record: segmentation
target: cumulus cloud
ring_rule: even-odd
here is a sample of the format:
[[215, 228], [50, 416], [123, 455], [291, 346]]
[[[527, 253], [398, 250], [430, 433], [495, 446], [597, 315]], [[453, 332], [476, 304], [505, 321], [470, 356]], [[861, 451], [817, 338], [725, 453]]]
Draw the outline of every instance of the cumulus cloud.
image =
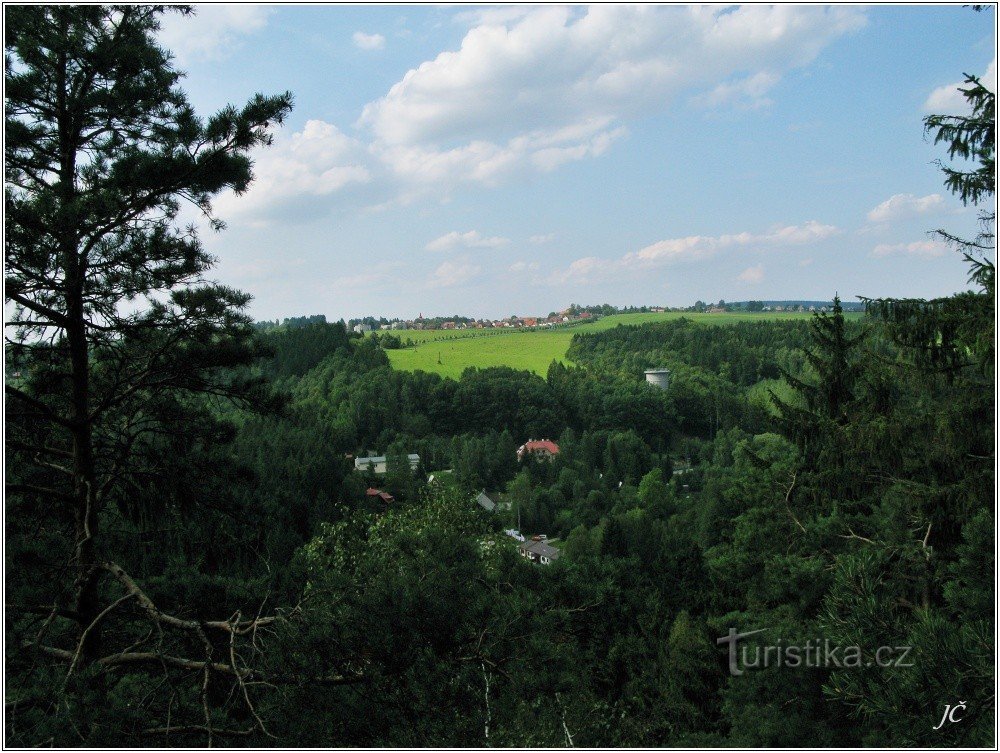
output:
[[867, 217], [870, 222], [883, 223], [903, 219], [928, 213], [943, 208], [944, 198], [939, 194], [933, 194], [922, 197], [917, 197], [912, 194], [895, 194], [877, 206], [868, 213]]
[[625, 255], [621, 261], [625, 266], [651, 267], [674, 261], [693, 260], [712, 255], [721, 250], [732, 247], [765, 247], [796, 245], [801, 245], [824, 240], [839, 232], [837, 227], [811, 220], [801, 225], [776, 226], [764, 233], [757, 234], [746, 232], [716, 236], [691, 236], [660, 241]]
[[551, 242], [555, 237], [555, 233], [550, 233], [548, 234], [540, 234], [534, 235], [529, 238], [529, 242], [533, 244], [538, 245], [545, 244]]
[[462, 233], [454, 230], [431, 241], [425, 246], [425, 250], [436, 251], [443, 251], [461, 247], [468, 248], [496, 248], [510, 243], [509, 239], [497, 236], [491, 237], [484, 237], [477, 231], [472, 230]]
[[[602, 156], [628, 135], [627, 122], [666, 109], [681, 96], [702, 97], [706, 106], [759, 106], [785, 74], [810, 63], [829, 43], [865, 24], [864, 11], [850, 7], [786, 6], [693, 7], [600, 5], [588, 8], [539, 6], [468, 11], [461, 22], [470, 24], [458, 49], [445, 51], [411, 69], [380, 98], [366, 104], [357, 121], [356, 139], [319, 120], [305, 128], [323, 132], [279, 139], [277, 147], [259, 153], [257, 201], [240, 201], [247, 208], [266, 206], [265, 189], [282, 201], [296, 192], [305, 197], [302, 212], [345, 187], [369, 184], [368, 204], [385, 206], [432, 196], [443, 198], [466, 184], [490, 186]], [[220, 54], [240, 35], [261, 28], [269, 10], [260, 6], [204, 6], [199, 34], [187, 41], [174, 37], [194, 55]], [[358, 30], [353, 42], [364, 49], [376, 49], [386, 42], [381, 35]], [[323, 152], [318, 162], [305, 154], [313, 146]]]
[[925, 240], [908, 243], [878, 244], [872, 251], [872, 255], [878, 257], [893, 255], [905, 255], [929, 258], [939, 257], [945, 254], [949, 247], [945, 243], [935, 240]]
[[606, 272], [616, 264], [613, 260], [602, 259], [598, 257], [591, 256], [581, 258], [574, 261], [565, 270], [554, 273], [551, 278], [553, 283], [565, 283], [570, 282], [579, 284], [589, 282], [595, 274]]
[[736, 9], [605, 5], [588, 8], [544, 7], [505, 9], [499, 13], [476, 13], [458, 51], [446, 51], [412, 69], [381, 98], [366, 105], [357, 124], [371, 132], [377, 154], [399, 177], [425, 183], [494, 182], [516, 171], [547, 171], [569, 162], [597, 157], [625, 134], [625, 120], [662, 109], [680, 94], [706, 92], [706, 105], [759, 103], [786, 72], [809, 63], [834, 39], [865, 24], [863, 11], [846, 7], [741, 6]]
[[372, 180], [372, 172], [366, 164], [369, 158], [363, 144], [342, 132], [333, 125], [320, 120], [308, 120], [301, 131], [291, 133], [278, 131], [271, 147], [263, 150], [257, 155], [254, 170], [256, 176], [249, 192], [243, 196], [224, 195], [216, 203], [216, 209], [223, 218], [228, 214], [260, 214], [306, 198], [316, 199], [334, 194], [353, 184], [364, 184]]
[[825, 240], [840, 232], [837, 227], [811, 220], [801, 225], [778, 225], [763, 233], [744, 232], [714, 236], [697, 235], [662, 240], [616, 259], [603, 259], [591, 256], [576, 260], [566, 269], [553, 274], [551, 280], [556, 283], [588, 280], [598, 273], [629, 272], [654, 269], [675, 263], [697, 261], [711, 257], [727, 249], [744, 248], [750, 250], [766, 250], [770, 248], [807, 245]]
[[466, 261], [446, 261], [437, 267], [428, 280], [429, 287], [452, 287], [469, 281], [481, 272], [481, 267]]
[[737, 276], [737, 279], [742, 282], [749, 284], [755, 284], [761, 282], [764, 278], [764, 270], [762, 265], [756, 265], [746, 269]]
[[[930, 93], [924, 103], [924, 110], [929, 113], [948, 114], [962, 114], [969, 111], [968, 102], [959, 89], [967, 87], [963, 80], [936, 88]], [[997, 89], [997, 78], [996, 59], [995, 56], [980, 79], [984, 86], [995, 93]]]
[[384, 36], [380, 34], [370, 34], [360, 31], [355, 31], [352, 37], [354, 45], [360, 49], [365, 50], [380, 50], [384, 48], [386, 40]]
[[210, 61], [223, 59], [238, 44], [241, 37], [250, 35], [263, 29], [272, 10], [266, 6], [243, 4], [204, 4], [195, 6], [195, 15], [186, 17], [176, 13], [169, 13], [162, 19], [159, 38], [163, 45], [174, 53], [179, 64], [184, 66], [196, 61]]
[[531, 167], [540, 172], [548, 172], [567, 162], [603, 154], [613, 141], [627, 133], [624, 127], [600, 130], [606, 119], [598, 119], [548, 131], [535, 131], [517, 136], [502, 144], [484, 140], [475, 140], [453, 148], [443, 149], [423, 144], [390, 145], [377, 141], [373, 145], [373, 151], [397, 178], [409, 185], [425, 185], [439, 192], [462, 182], [494, 185], [518, 170]]
[[761, 71], [750, 76], [732, 81], [722, 82], [709, 92], [695, 97], [694, 103], [707, 107], [716, 107], [728, 104], [744, 109], [755, 109], [771, 105], [773, 101], [766, 96], [767, 92], [781, 79], [779, 75], [767, 71]]

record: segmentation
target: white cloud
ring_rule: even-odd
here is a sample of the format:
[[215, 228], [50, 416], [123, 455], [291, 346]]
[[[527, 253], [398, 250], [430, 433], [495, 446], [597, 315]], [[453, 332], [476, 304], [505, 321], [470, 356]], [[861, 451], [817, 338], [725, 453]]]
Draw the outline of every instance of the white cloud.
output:
[[624, 126], [600, 131], [607, 119], [583, 122], [551, 131], [535, 131], [520, 135], [503, 144], [482, 140], [474, 140], [462, 146], [446, 149], [423, 145], [389, 145], [376, 141], [372, 150], [397, 177], [410, 184], [425, 186], [438, 193], [462, 182], [494, 185], [519, 169], [532, 168], [541, 172], [548, 172], [567, 162], [602, 154], [614, 140], [625, 134]]
[[565, 283], [570, 282], [578, 284], [591, 281], [591, 277], [598, 273], [603, 273], [615, 265], [614, 261], [602, 259], [598, 257], [591, 256], [578, 259], [572, 262], [566, 270], [554, 273], [550, 280], [555, 283]]
[[427, 285], [431, 287], [452, 287], [469, 281], [481, 272], [481, 267], [465, 261], [445, 261], [431, 275]]
[[528, 271], [537, 271], [539, 267], [539, 262], [533, 262], [517, 261], [509, 267], [509, 271], [517, 273]]
[[453, 18], [454, 22], [471, 26], [503, 24], [521, 19], [531, 11], [531, 6], [482, 6], [459, 12]]
[[[924, 103], [923, 107], [926, 112], [940, 114], [963, 114], [969, 111], [968, 102], [959, 89], [967, 86], [964, 81], [960, 81], [935, 88], [929, 95]], [[997, 89], [997, 76], [996, 59], [995, 56], [980, 79], [984, 86], [995, 93]]]
[[917, 197], [912, 194], [896, 194], [880, 204], [870, 211], [867, 216], [869, 221], [881, 223], [888, 222], [929, 213], [943, 207], [944, 199], [940, 194], [933, 194], [922, 197]]
[[376, 153], [399, 178], [441, 189], [463, 182], [493, 183], [515, 172], [552, 170], [568, 162], [596, 157], [625, 134], [624, 121], [666, 108], [680, 93], [705, 94], [707, 104], [755, 105], [790, 70], [809, 64], [832, 40], [865, 24], [864, 13], [856, 8], [801, 6], [680, 7], [601, 5], [584, 9], [561, 7], [510, 8], [498, 13], [477, 12], [465, 18], [477, 24], [467, 32], [458, 50], [446, 51], [408, 71], [383, 97], [366, 105], [357, 124], [371, 132]]
[[926, 240], [908, 243], [880, 244], [874, 247], [872, 255], [878, 257], [898, 254], [930, 258], [943, 256], [949, 248], [944, 242], [933, 240]]
[[272, 9], [265, 6], [244, 4], [204, 4], [194, 6], [195, 15], [185, 17], [178, 13], [166, 13], [162, 20], [159, 38], [163, 45], [174, 53], [180, 66], [185, 66], [196, 61], [213, 61], [225, 58], [238, 43], [240, 38], [259, 31], [265, 26]]
[[801, 225], [778, 225], [763, 233], [745, 232], [715, 236], [691, 236], [662, 240], [616, 259], [604, 259], [592, 256], [579, 259], [570, 264], [567, 269], [554, 273], [551, 277], [552, 282], [584, 281], [599, 273], [630, 272], [649, 270], [680, 262], [696, 261], [711, 257], [722, 251], [737, 248], [760, 251], [776, 247], [799, 246], [820, 242], [840, 232], [837, 227], [811, 220]]
[[542, 234], [534, 235], [529, 238], [529, 242], [533, 244], [538, 245], [545, 244], [551, 242], [555, 237], [555, 233], [550, 233], [548, 234]]
[[762, 265], [756, 265], [746, 269], [737, 276], [737, 279], [742, 282], [749, 284], [756, 284], [760, 282], [764, 279], [764, 269]]
[[750, 76], [732, 81], [723, 82], [707, 93], [694, 98], [694, 103], [708, 107], [716, 107], [728, 104], [745, 109], [755, 109], [771, 105], [773, 101], [764, 95], [781, 79], [779, 75], [766, 71], [761, 71]]
[[380, 50], [384, 48], [386, 40], [384, 36], [380, 34], [370, 34], [360, 31], [356, 31], [352, 36], [353, 43], [360, 49], [365, 50]]
[[363, 145], [330, 124], [320, 120], [308, 120], [301, 131], [293, 133], [278, 132], [271, 147], [262, 150], [257, 154], [254, 167], [255, 179], [247, 194], [239, 198], [227, 193], [216, 202], [216, 209], [223, 218], [228, 214], [258, 214], [283, 207], [292, 201], [297, 203], [304, 197], [313, 198], [329, 196], [352, 184], [363, 184], [372, 181], [372, 171], [366, 163], [370, 159]]
[[776, 226], [764, 233], [756, 234], [745, 232], [715, 236], [693, 236], [664, 240], [625, 255], [621, 261], [625, 266], [652, 267], [675, 261], [693, 260], [712, 255], [721, 250], [732, 247], [759, 247], [799, 245], [822, 241], [839, 232], [838, 228], [811, 220], [801, 225]]
[[462, 233], [454, 230], [431, 241], [425, 246], [425, 250], [436, 251], [444, 251], [459, 247], [470, 248], [496, 248], [510, 243], [509, 239], [497, 236], [491, 237], [484, 237], [477, 231], [472, 230]]

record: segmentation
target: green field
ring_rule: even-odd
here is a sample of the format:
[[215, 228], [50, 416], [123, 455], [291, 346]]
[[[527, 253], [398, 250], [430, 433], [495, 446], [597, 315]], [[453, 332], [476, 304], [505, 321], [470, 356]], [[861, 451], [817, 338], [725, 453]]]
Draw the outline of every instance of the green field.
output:
[[[640, 324], [675, 320], [686, 316], [698, 324], [715, 325], [744, 321], [809, 319], [810, 313], [768, 313], [746, 314], [731, 313], [713, 314], [664, 313], [632, 313], [609, 316], [596, 321], [544, 329], [520, 330], [400, 330], [392, 332], [406, 342], [408, 338], [418, 344], [411, 347], [386, 351], [394, 368], [407, 371], [422, 370], [457, 379], [466, 368], [473, 366], [480, 368], [503, 366], [532, 371], [544, 377], [552, 360], [567, 362], [565, 355], [574, 334], [603, 331], [621, 325]], [[860, 315], [847, 315], [852, 318]]]

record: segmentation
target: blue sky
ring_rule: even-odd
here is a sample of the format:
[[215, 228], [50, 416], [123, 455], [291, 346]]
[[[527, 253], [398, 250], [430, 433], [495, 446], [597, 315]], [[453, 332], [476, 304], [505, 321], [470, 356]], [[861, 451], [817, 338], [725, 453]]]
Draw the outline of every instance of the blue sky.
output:
[[222, 233], [203, 232], [207, 248], [218, 256], [217, 279], [253, 294], [252, 314], [261, 320], [320, 312], [335, 320], [370, 314], [407, 317], [457, 313], [481, 316], [544, 313], [575, 303], [689, 305], [695, 301], [872, 296], [938, 296], [966, 288], [966, 269], [958, 256], [926, 234], [933, 228], [974, 235], [976, 213], [945, 192], [934, 159], [945, 156], [921, 132], [924, 115], [962, 110], [954, 85], [965, 71], [996, 81], [994, 16], [958, 6], [795, 6], [629, 7], [585, 6], [200, 6], [196, 18], [168, 17], [161, 35], [187, 76], [183, 84], [197, 110], [206, 115], [228, 103], [240, 104], [254, 93], [294, 92], [295, 110], [270, 147], [255, 156], [258, 181], [246, 196], [219, 196], [215, 209], [229, 227]]

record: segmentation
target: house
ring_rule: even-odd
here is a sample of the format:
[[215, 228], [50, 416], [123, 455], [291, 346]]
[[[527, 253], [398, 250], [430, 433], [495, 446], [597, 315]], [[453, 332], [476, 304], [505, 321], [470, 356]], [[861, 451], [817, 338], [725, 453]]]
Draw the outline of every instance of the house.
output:
[[366, 496], [370, 498], [377, 498], [387, 504], [393, 502], [394, 498], [391, 494], [376, 488], [369, 487], [366, 491]]
[[527, 457], [534, 457], [538, 459], [550, 460], [560, 452], [558, 445], [550, 440], [546, 439], [542, 440], [530, 440], [518, 448], [517, 453], [518, 460], [520, 461]]
[[362, 323], [354, 325], [353, 330], [354, 332], [360, 334], [366, 333], [372, 331], [372, 326], [368, 324]]
[[[384, 455], [374, 457], [360, 457], [355, 459], [355, 471], [372, 471], [377, 474], [384, 474], [387, 470], [387, 459]], [[407, 456], [411, 469], [415, 471], [419, 465], [420, 459], [419, 454], [409, 454]]]
[[485, 510], [489, 512], [494, 512], [497, 507], [497, 503], [486, 494], [485, 491], [481, 491], [476, 498], [476, 502]]
[[519, 551], [521, 556], [532, 562], [544, 565], [548, 565], [560, 557], [560, 550], [550, 545], [539, 536], [533, 536], [531, 539], [523, 542], [519, 545]]

